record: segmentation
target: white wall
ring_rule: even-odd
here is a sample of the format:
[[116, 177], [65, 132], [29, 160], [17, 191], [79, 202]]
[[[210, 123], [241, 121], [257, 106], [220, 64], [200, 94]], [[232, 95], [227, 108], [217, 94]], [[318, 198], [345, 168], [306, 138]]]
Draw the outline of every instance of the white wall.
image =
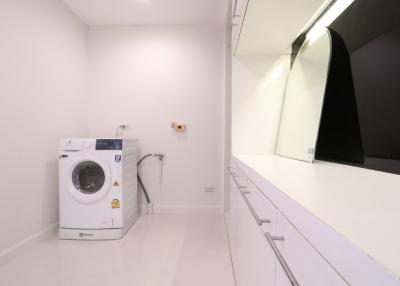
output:
[[[231, 43], [232, 31], [231, 33], [230, 23], [228, 23], [226, 33], [226, 43], [227, 49], [225, 57], [225, 88], [226, 86], [225, 95], [225, 108], [224, 112], [225, 116], [224, 119], [225, 123], [224, 125], [225, 141], [224, 170], [224, 209], [229, 211], [230, 205], [230, 174], [227, 168], [231, 166], [232, 144], [232, 127], [231, 123], [232, 115], [231, 113], [232, 109], [232, 58], [231, 50], [232, 51]], [[231, 20], [232, 2], [230, 0], [229, 14], [227, 18]]]
[[87, 133], [85, 92], [86, 44], [87, 28], [58, 1], [48, 0], [1, 0], [0, 5], [0, 126], [1, 133], [0, 148], [0, 171], [2, 184], [0, 194], [0, 257], [12, 245], [44, 229], [58, 220], [58, 211], [57, 154], [59, 138], [65, 136], [83, 136]]
[[[201, 26], [151, 26], [147, 27], [115, 28], [92, 28], [90, 35], [91, 73], [91, 92], [89, 108], [89, 132], [92, 137], [114, 137], [116, 127], [122, 123], [131, 124], [131, 130], [126, 132], [124, 136], [138, 138], [142, 154], [157, 152], [166, 154], [162, 184], [158, 184], [159, 175], [158, 162], [154, 159], [146, 160], [141, 169], [144, 182], [148, 189], [156, 210], [177, 207], [186, 209], [223, 207], [224, 123], [225, 79], [225, 29]], [[177, 134], [169, 127], [173, 121], [185, 123], [188, 127], [186, 134]], [[215, 186], [215, 192], [206, 194], [204, 187]]]
[[290, 70], [290, 55], [275, 56], [259, 55], [258, 56], [251, 55], [247, 56], [234, 56], [232, 62], [232, 154], [259, 155], [274, 154], [279, 126], [283, 101], [286, 85]]

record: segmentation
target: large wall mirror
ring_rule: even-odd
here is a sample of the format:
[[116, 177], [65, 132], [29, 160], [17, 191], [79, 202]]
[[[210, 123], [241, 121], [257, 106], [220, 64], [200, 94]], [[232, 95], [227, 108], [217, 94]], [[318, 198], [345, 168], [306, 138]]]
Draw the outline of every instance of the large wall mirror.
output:
[[[329, 25], [329, 29], [341, 37], [346, 47], [350, 65], [349, 70], [357, 109], [363, 157], [356, 166], [381, 171], [400, 174], [400, 82], [399, 78], [400, 70], [400, 0], [387, 0], [383, 1], [371, 0], [356, 0], [337, 18]], [[341, 153], [355, 154], [354, 149], [347, 144]], [[330, 161], [342, 163], [342, 160], [334, 160], [331, 155]], [[342, 74], [345, 69], [341, 67]]]
[[311, 162], [314, 160], [324, 98], [331, 56], [331, 51], [332, 47], [330, 34], [327, 29], [323, 29], [316, 35], [307, 37], [300, 49], [293, 63], [292, 69], [289, 77], [286, 89], [276, 150], [276, 154], [295, 159]]

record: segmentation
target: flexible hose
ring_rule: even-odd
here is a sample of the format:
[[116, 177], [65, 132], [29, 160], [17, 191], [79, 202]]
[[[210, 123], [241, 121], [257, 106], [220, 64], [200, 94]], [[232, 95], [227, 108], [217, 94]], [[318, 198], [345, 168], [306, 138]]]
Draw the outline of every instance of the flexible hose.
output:
[[137, 166], [141, 166], [140, 165], [143, 161], [145, 159], [151, 156], [153, 156], [153, 154], [148, 154], [146, 155], [139, 160], [137, 164]]
[[143, 183], [139, 174], [137, 174], [137, 178], [140, 185], [142, 189], [146, 199], [146, 200], [149, 205], [151, 201], [150, 200], [149, 196], [145, 187]]
[[[142, 189], [146, 199], [146, 200], [149, 205], [151, 203], [150, 198], [147, 191], [139, 174], [138, 172], [137, 174], [137, 178], [140, 185]], [[163, 159], [164, 155], [160, 154], [147, 154], [138, 161], [137, 166], [138, 168], [142, 162], [147, 158], [151, 156], [158, 157], [160, 161], [161, 160]]]

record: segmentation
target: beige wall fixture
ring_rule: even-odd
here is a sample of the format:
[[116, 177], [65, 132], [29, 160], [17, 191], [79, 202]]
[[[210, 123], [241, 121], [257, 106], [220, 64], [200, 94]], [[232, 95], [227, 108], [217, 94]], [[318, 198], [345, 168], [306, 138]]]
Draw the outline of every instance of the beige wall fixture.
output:
[[177, 132], [185, 132], [186, 130], [186, 125], [184, 124], [173, 122], [172, 121], [171, 127]]

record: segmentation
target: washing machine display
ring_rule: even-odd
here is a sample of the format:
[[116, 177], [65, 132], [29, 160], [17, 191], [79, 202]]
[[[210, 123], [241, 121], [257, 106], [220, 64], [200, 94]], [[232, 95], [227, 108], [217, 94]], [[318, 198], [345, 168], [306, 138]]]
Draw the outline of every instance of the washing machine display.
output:
[[103, 186], [105, 182], [105, 174], [101, 166], [95, 162], [91, 161], [85, 161], [78, 164], [74, 169], [72, 173], [72, 180], [75, 187], [79, 192], [86, 194], [93, 194], [99, 191]]
[[97, 139], [96, 142], [96, 150], [122, 150], [122, 143], [123, 143], [121, 139]]

